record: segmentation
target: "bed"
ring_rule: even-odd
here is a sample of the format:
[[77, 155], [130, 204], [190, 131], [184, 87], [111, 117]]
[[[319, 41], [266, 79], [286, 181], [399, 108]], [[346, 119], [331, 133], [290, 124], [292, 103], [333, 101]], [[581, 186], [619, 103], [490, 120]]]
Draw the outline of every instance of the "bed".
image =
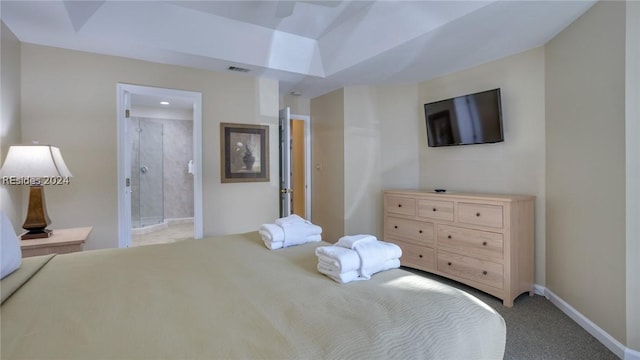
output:
[[1, 359], [351, 359], [502, 359], [504, 352], [506, 331], [503, 318], [483, 302], [457, 289], [400, 269], [376, 273], [371, 280], [340, 284], [317, 272], [315, 248], [328, 243], [312, 243], [276, 250], [267, 250], [257, 232], [124, 249], [110, 249], [26, 258], [19, 269], [2, 280], [1, 331]]

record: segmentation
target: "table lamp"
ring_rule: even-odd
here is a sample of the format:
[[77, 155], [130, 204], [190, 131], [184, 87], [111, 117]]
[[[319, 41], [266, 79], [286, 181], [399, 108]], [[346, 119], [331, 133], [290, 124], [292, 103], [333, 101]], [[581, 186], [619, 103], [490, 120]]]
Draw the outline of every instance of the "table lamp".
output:
[[67, 185], [72, 175], [64, 162], [59, 148], [47, 145], [17, 145], [9, 148], [6, 158], [0, 170], [3, 185], [30, 185], [28, 210], [23, 227], [27, 232], [21, 236], [22, 240], [45, 238], [51, 236], [51, 230], [45, 229], [51, 222], [46, 209], [43, 185]]

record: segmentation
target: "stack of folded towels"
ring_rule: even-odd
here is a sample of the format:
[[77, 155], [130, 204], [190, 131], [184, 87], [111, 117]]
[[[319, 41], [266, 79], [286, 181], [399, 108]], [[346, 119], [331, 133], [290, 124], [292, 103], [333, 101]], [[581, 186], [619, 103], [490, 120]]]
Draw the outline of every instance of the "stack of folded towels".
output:
[[372, 275], [378, 272], [400, 267], [400, 258], [402, 254], [400, 247], [395, 244], [378, 240], [374, 235], [354, 235], [341, 237], [333, 246], [321, 246], [317, 248], [315, 252], [318, 258], [318, 264], [317, 269], [321, 273], [340, 283], [346, 283], [357, 280], [366, 280], [370, 279]]
[[274, 223], [266, 224], [261, 225], [258, 231], [262, 238], [266, 247], [272, 250], [278, 249], [290, 246], [313, 242], [317, 242], [321, 241], [322, 228], [294, 214], [283, 218], [276, 219]]

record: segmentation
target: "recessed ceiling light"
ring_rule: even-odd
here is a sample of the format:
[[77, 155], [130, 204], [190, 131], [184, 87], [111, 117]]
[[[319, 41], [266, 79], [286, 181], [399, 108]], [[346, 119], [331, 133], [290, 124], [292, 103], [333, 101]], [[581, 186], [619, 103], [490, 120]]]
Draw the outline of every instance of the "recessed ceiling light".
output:
[[170, 103], [166, 101], [161, 101], [160, 104], [163, 105], [169, 105]]

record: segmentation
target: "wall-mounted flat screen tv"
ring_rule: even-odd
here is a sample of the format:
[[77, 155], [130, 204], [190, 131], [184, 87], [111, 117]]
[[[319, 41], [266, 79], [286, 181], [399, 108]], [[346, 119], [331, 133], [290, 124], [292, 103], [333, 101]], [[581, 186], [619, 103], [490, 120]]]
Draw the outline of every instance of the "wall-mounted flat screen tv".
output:
[[503, 133], [500, 88], [425, 104], [424, 106], [429, 147], [491, 143], [504, 141]]

